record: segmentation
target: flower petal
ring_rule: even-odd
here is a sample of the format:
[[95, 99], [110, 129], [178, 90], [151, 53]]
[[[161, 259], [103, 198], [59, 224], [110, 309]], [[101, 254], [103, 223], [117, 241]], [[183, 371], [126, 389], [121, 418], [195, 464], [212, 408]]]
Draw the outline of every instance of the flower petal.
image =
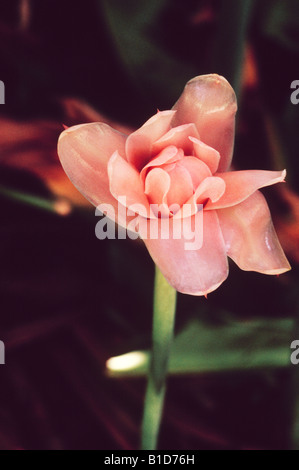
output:
[[185, 155], [192, 155], [193, 151], [193, 146], [188, 137], [200, 138], [196, 127], [194, 123], [191, 123], [178, 126], [171, 129], [164, 135], [158, 140], [154, 142], [152, 148], [154, 153], [157, 153], [167, 146], [173, 145], [179, 148], [184, 150]]
[[214, 202], [218, 201], [221, 198], [225, 191], [225, 182], [220, 178], [213, 176], [208, 177], [199, 185], [194, 194], [183, 206], [175, 215], [175, 218], [183, 218], [191, 216], [195, 214], [198, 210], [198, 205], [200, 204], [204, 205], [204, 210], [207, 206], [207, 200]]
[[169, 177], [170, 175], [171, 182], [169, 190], [167, 194], [167, 201], [169, 206], [175, 204], [182, 205], [192, 196], [193, 192], [193, 184], [191, 176], [187, 169], [182, 166], [176, 164], [174, 168], [169, 172]]
[[219, 152], [221, 157], [219, 165], [219, 171], [226, 171], [229, 167], [231, 162], [234, 142], [235, 114], [237, 110], [236, 97], [232, 88], [225, 78], [215, 74], [195, 77], [188, 82], [181, 96], [177, 102], [173, 107], [177, 112], [172, 121], [172, 126], [176, 126], [188, 123], [195, 123], [202, 141]]
[[110, 204], [116, 208], [117, 202], [110, 192], [107, 168], [108, 161], [115, 150], [118, 150], [120, 154], [125, 155], [125, 144], [126, 136], [113, 129], [108, 125], [101, 123], [86, 124], [71, 127], [61, 133], [58, 144], [58, 154], [62, 165], [67, 175], [75, 186], [90, 202], [96, 206], [102, 203]]
[[141, 178], [144, 183], [146, 175], [150, 168], [155, 167], [159, 167], [164, 165], [168, 163], [173, 163], [183, 158], [185, 156], [184, 155], [182, 150], [178, 150], [175, 146], [169, 146], [164, 149], [143, 168], [140, 173]]
[[150, 209], [148, 199], [144, 193], [144, 189], [138, 171], [129, 163], [121, 157], [117, 151], [116, 151], [109, 160], [108, 165], [108, 173], [110, 185], [110, 192], [115, 198], [117, 200], [125, 204], [126, 207], [146, 217], [150, 215]]
[[[179, 292], [194, 295], [204, 295], [218, 288], [223, 281], [227, 278], [228, 272], [228, 266], [224, 243], [216, 212], [210, 212], [201, 211], [192, 217], [192, 226], [191, 230], [197, 230], [198, 236], [203, 227], [203, 243], [201, 248], [193, 250], [186, 249], [186, 242], [191, 243], [183, 235], [178, 239], [174, 239], [173, 234], [177, 227], [172, 228], [169, 239], [156, 239], [150, 238], [144, 239], [145, 244], [154, 261], [158, 266], [169, 283]], [[174, 224], [180, 224], [183, 220], [171, 219]], [[203, 225], [201, 218], [203, 215]]]
[[219, 209], [233, 206], [233, 205], [238, 204], [254, 193], [257, 189], [284, 181], [286, 174], [286, 170], [280, 171], [250, 170], [246, 170], [242, 171], [235, 171], [223, 173], [217, 173], [214, 175], [224, 180], [226, 187], [225, 194], [216, 202], [211, 201], [207, 203], [206, 209]]
[[[225, 183], [223, 179], [215, 176], [212, 176], [205, 179], [198, 187], [195, 192], [194, 197], [198, 204], [204, 204], [208, 198], [211, 202], [215, 202], [221, 198], [225, 191]], [[208, 201], [207, 205], [210, 202]]]
[[280, 274], [289, 270], [290, 266], [285, 256], [277, 237], [275, 230], [273, 226], [269, 209], [266, 200], [260, 191], [256, 191], [254, 194], [241, 203], [230, 208], [222, 209], [217, 211], [222, 232], [225, 241], [227, 253], [242, 270], [249, 271], [255, 271], [266, 274]]
[[184, 167], [189, 173], [191, 177], [193, 184], [194, 189], [196, 189], [202, 181], [206, 178], [210, 176], [212, 176], [211, 172], [209, 168], [206, 164], [195, 157], [185, 157], [177, 163], [177, 167]]
[[152, 144], [166, 133], [170, 128], [170, 124], [175, 112], [170, 110], [159, 112], [153, 116], [141, 127], [131, 134], [129, 136], [126, 142], [126, 152], [127, 160], [140, 171], [145, 164], [151, 159], [152, 153]]
[[216, 150], [200, 141], [201, 140], [191, 137], [188, 138], [193, 142], [194, 151], [194, 155], [203, 162], [209, 167], [212, 174], [214, 174], [217, 170], [219, 165], [220, 159], [220, 154]]
[[145, 193], [148, 197], [152, 210], [156, 217], [162, 216], [163, 217], [168, 217], [170, 213], [167, 203], [166, 198], [170, 187], [171, 181], [169, 174], [161, 168], [153, 168], [148, 174], [145, 180]]

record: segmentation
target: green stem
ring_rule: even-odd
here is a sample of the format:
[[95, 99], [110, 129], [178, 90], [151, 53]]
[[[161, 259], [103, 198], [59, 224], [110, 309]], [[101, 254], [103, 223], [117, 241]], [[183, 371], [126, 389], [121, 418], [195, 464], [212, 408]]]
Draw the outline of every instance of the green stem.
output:
[[168, 283], [158, 268], [156, 267], [154, 294], [153, 336], [152, 357], [148, 377], [148, 382], [145, 400], [144, 412], [142, 430], [142, 450], [156, 450], [159, 432], [163, 409], [164, 400], [166, 388], [166, 379], [168, 368], [169, 356], [174, 330], [176, 303], [176, 291]]

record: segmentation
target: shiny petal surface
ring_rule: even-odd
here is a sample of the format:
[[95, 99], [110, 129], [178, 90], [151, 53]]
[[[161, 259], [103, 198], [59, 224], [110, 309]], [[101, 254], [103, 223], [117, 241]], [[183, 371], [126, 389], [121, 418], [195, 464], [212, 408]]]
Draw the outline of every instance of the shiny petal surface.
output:
[[218, 171], [226, 171], [230, 166], [232, 157], [234, 142], [235, 120], [235, 114], [237, 110], [236, 97], [234, 92], [228, 81], [221, 76], [214, 74], [195, 77], [187, 83], [183, 92], [177, 103], [173, 107], [177, 112], [172, 121], [172, 126], [176, 126], [189, 123], [195, 123], [200, 136], [201, 141], [208, 145], [219, 152], [221, 159], [220, 159]]
[[196, 127], [194, 123], [183, 125], [173, 128], [169, 131], [153, 144], [153, 152], [157, 153], [167, 146], [173, 145], [183, 150], [186, 155], [193, 155], [193, 147], [192, 143], [189, 138], [190, 137], [199, 139], [199, 135]]
[[153, 168], [148, 174], [145, 180], [145, 193], [148, 197], [150, 204], [163, 205], [167, 205], [166, 197], [169, 190], [170, 189], [171, 179], [167, 172], [160, 168]]
[[[167, 280], [174, 288], [180, 292], [192, 295], [205, 295], [214, 290], [225, 280], [228, 274], [228, 266], [224, 243], [216, 212], [207, 212], [203, 211], [203, 214], [198, 213], [192, 217], [192, 221], [191, 230], [196, 230], [197, 234], [203, 228], [203, 243], [201, 248], [192, 250], [186, 249], [185, 243], [191, 242], [183, 236], [179, 239], [173, 239], [173, 233], [177, 227], [172, 228], [169, 239], [143, 239], [154, 261], [158, 266]], [[181, 220], [172, 219], [175, 224], [181, 224]], [[203, 215], [203, 224], [200, 216]]]
[[215, 203], [217, 201], [221, 198], [225, 191], [225, 183], [222, 178], [220, 178], [213, 176], [205, 179], [199, 186], [195, 191], [194, 198], [198, 204], [204, 204], [208, 199], [208, 202], [205, 206], [205, 209], [210, 200]]
[[211, 200], [214, 202], [220, 199], [224, 193], [225, 189], [225, 182], [220, 178], [213, 176], [207, 178], [199, 185], [194, 194], [184, 205], [181, 210], [176, 213], [175, 216], [176, 218], [181, 217], [185, 217], [190, 216], [196, 213], [198, 209], [198, 204], [202, 204], [205, 208], [207, 205], [207, 201]]
[[219, 209], [232, 206], [241, 202], [251, 195], [260, 188], [275, 184], [284, 181], [286, 175], [286, 171], [284, 171], [244, 170], [246, 171], [237, 171], [222, 173], [216, 173], [215, 176], [217, 176], [224, 180], [226, 187], [225, 193], [223, 195], [217, 202], [208, 202], [206, 209]]
[[216, 150], [200, 141], [200, 140], [195, 138], [189, 137], [193, 144], [194, 150], [194, 154], [197, 158], [203, 162], [209, 167], [212, 174], [214, 174], [217, 170], [219, 165], [220, 159], [220, 154]]
[[110, 187], [110, 191], [114, 198], [122, 202], [125, 197], [125, 206], [133, 210], [133, 206], [139, 205], [137, 212], [145, 217], [149, 216], [150, 210], [148, 200], [144, 192], [144, 189], [138, 171], [129, 163], [121, 157], [117, 151], [116, 151], [109, 160], [108, 167], [108, 172]]
[[58, 154], [64, 169], [66, 173], [74, 185], [90, 202], [96, 206], [102, 203], [110, 204], [116, 208], [117, 202], [110, 191], [107, 169], [107, 164], [111, 156], [116, 150], [123, 155], [125, 154], [125, 146], [126, 136], [116, 131], [106, 124], [98, 123], [92, 123], [72, 127], [63, 132], [59, 138], [58, 147]]
[[170, 124], [175, 112], [170, 110], [159, 112], [153, 116], [140, 128], [131, 134], [129, 136], [126, 142], [126, 152], [127, 160], [140, 171], [150, 160], [152, 156], [152, 144], [159, 139], [170, 130]]
[[173, 163], [183, 158], [184, 156], [183, 152], [182, 150], [178, 150], [175, 146], [169, 146], [164, 149], [144, 167], [143, 168], [140, 173], [141, 178], [144, 183], [146, 175], [150, 168], [163, 166], [164, 165], [168, 163]]
[[285, 256], [277, 237], [273, 226], [269, 209], [266, 201], [261, 192], [257, 191], [254, 194], [241, 203], [235, 206], [217, 211], [222, 232], [225, 242], [227, 254], [231, 257], [240, 268], [247, 271], [255, 271], [266, 274], [280, 274], [290, 269], [290, 266]]
[[212, 176], [211, 172], [209, 168], [206, 164], [195, 157], [185, 157], [184, 159], [180, 160], [177, 164], [178, 167], [184, 167], [189, 173], [192, 180], [194, 189], [196, 189], [202, 181], [206, 178], [210, 176]]
[[169, 172], [169, 175], [171, 180], [171, 184], [169, 190], [167, 194], [167, 199], [168, 205], [177, 204], [181, 206], [183, 204], [192, 196], [193, 192], [193, 183], [190, 174], [187, 169], [182, 166], [176, 164], [174, 168]]

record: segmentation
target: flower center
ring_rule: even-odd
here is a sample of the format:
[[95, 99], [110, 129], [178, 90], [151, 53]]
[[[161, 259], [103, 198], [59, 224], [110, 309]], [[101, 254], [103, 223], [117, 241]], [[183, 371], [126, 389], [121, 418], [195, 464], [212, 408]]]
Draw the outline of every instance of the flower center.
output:
[[194, 156], [186, 156], [183, 150], [174, 146], [169, 146], [163, 150], [145, 166], [141, 172], [141, 177], [144, 182], [144, 191], [148, 198], [150, 204], [154, 205], [161, 206], [160, 212], [167, 211], [174, 213], [183, 205], [187, 203], [193, 195], [196, 189], [205, 178], [211, 175], [209, 168], [198, 158]]

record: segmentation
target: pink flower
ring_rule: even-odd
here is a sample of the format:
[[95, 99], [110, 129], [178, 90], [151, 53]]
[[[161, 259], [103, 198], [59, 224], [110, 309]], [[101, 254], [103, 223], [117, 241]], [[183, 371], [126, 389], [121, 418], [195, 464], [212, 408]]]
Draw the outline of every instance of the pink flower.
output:
[[[197, 250], [186, 250], [184, 235], [179, 238], [158, 239], [146, 238], [144, 241], [153, 259], [171, 285], [180, 292], [195, 295], [205, 295], [219, 287], [228, 275], [228, 255], [242, 269], [268, 274], [279, 274], [291, 269], [280, 245], [273, 227], [268, 206], [262, 194], [257, 189], [284, 181], [285, 171], [265, 171], [261, 170], [229, 171], [232, 156], [234, 140], [235, 114], [237, 109], [235, 93], [227, 81], [218, 75], [206, 75], [193, 78], [188, 82], [183, 93], [171, 111], [158, 112], [140, 128], [128, 136], [122, 134], [103, 123], [94, 123], [71, 127], [62, 133], [58, 145], [58, 153], [65, 171], [75, 186], [93, 205], [108, 204], [116, 210], [125, 198], [127, 208], [135, 204], [139, 221], [146, 223], [160, 215], [151, 210], [150, 204], [158, 204], [162, 209], [161, 217], [169, 217], [178, 220], [183, 216], [180, 208], [187, 203], [191, 208], [190, 223], [194, 225], [199, 216], [203, 217], [203, 245]], [[177, 204], [178, 210], [171, 211], [171, 204]], [[197, 211], [197, 204], [203, 204], [203, 211]], [[123, 223], [119, 216], [118, 222]]]

